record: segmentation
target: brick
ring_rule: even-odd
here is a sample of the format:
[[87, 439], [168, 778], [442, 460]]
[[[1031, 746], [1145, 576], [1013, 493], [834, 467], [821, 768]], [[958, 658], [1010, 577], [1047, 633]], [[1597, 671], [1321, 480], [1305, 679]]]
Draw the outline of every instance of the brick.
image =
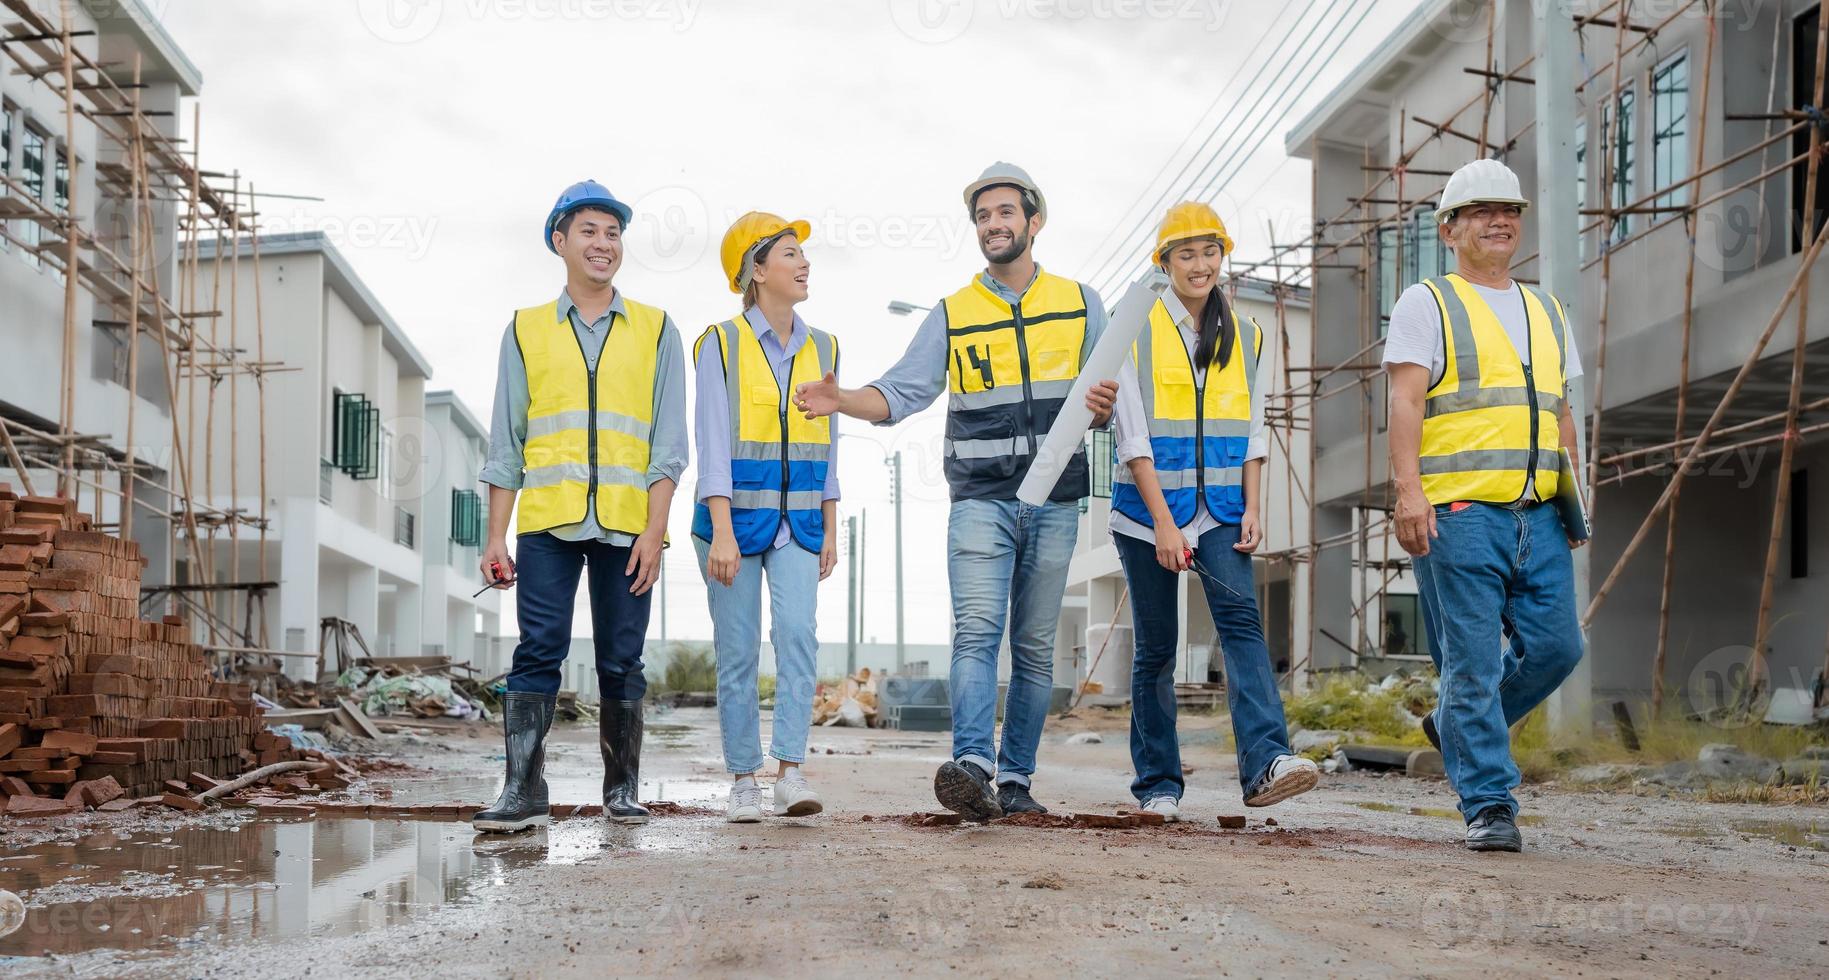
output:
[[97, 750], [98, 740], [94, 735], [65, 731], [54, 731], [46, 734], [41, 742], [41, 746], [47, 748], [58, 748], [67, 750], [67, 754], [90, 755]]
[[160, 802], [169, 807], [187, 811], [193, 811], [202, 809], [204, 804], [191, 798], [187, 795], [173, 792], [167, 792], [160, 798]]
[[20, 727], [15, 724], [0, 725], [0, 758], [4, 758], [20, 746], [23, 740], [24, 734]]
[[102, 812], [119, 812], [133, 807], [137, 804], [136, 800], [129, 798], [119, 798], [101, 804], [96, 808]]
[[76, 773], [74, 769], [60, 769], [56, 770], [40, 770], [31, 772], [25, 777], [28, 782], [43, 785], [68, 785], [76, 782]]
[[82, 806], [64, 800], [29, 796], [15, 796], [7, 799], [6, 816], [17, 818], [29, 818], [59, 816], [79, 812]]
[[0, 777], [0, 793], [9, 796], [28, 796], [35, 795], [23, 779], [11, 776]]
[[1241, 815], [1229, 815], [1223, 814], [1218, 816], [1218, 823], [1224, 829], [1244, 829], [1246, 825], [1246, 818]]

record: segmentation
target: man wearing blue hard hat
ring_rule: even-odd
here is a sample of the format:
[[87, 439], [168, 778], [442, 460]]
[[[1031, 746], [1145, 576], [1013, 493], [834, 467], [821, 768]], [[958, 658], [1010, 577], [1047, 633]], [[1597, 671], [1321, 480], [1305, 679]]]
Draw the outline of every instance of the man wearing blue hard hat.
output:
[[[600, 746], [605, 766], [604, 807], [611, 821], [641, 823], [649, 816], [637, 799], [645, 682], [641, 657], [674, 489], [688, 461], [683, 344], [673, 322], [663, 310], [629, 299], [613, 285], [632, 211], [601, 184], [586, 180], [565, 189], [546, 218], [544, 243], [565, 262], [566, 284], [553, 301], [517, 311], [502, 340], [489, 450], [480, 478], [489, 487], [488, 536], [481, 562], [484, 581], [504, 589], [518, 582], [516, 612], [521, 631], [503, 700], [507, 779], [498, 801], [475, 816], [472, 826], [481, 831], [515, 831], [549, 822], [542, 742], [553, 719], [580, 577], [587, 567], [601, 705]], [[518, 496], [516, 555], [509, 554], [505, 533]]]

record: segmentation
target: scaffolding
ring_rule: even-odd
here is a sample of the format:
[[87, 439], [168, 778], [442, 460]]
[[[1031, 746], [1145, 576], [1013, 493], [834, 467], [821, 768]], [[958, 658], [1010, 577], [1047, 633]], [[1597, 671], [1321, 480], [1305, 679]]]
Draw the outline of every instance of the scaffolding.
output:
[[[142, 103], [142, 65], [99, 61], [76, 42], [96, 32], [74, 29], [71, 3], [60, 3], [55, 21], [26, 0], [0, 0], [0, 66], [51, 92], [63, 110], [62, 154], [68, 192], [55, 208], [3, 174], [8, 193], [0, 197], [0, 235], [61, 277], [64, 286], [58, 415], [53, 426], [0, 415], [1, 461], [28, 494], [51, 492], [90, 504], [98, 527], [132, 538], [137, 516], [166, 522], [168, 566], [141, 598], [148, 614], [186, 614], [214, 649], [234, 652], [241, 669], [270, 669], [263, 603], [275, 586], [267, 577], [266, 377], [284, 366], [267, 360], [256, 274], [251, 352], [233, 277], [226, 307], [220, 294], [223, 277], [239, 273], [240, 250], [223, 244], [250, 239], [258, 268], [257, 198], [237, 174], [206, 171], [199, 164], [200, 112], [193, 103], [189, 141], [162, 131]], [[83, 290], [93, 299], [91, 326], [120, 333], [126, 352], [124, 437], [112, 448], [109, 435], [76, 432], [77, 399], [92, 382], [81, 376], [76, 365]], [[150, 423], [169, 427], [170, 461], [162, 470], [139, 456], [144, 420], [139, 415], [142, 334], [158, 346], [158, 389], [152, 393], [170, 414]], [[238, 451], [241, 426], [256, 425], [258, 507], [241, 506]], [[254, 536], [259, 572], [244, 582], [239, 551], [244, 532]], [[77, 157], [79, 118], [95, 130], [94, 161]], [[204, 241], [213, 241], [210, 296], [199, 297]], [[80, 166], [90, 166], [96, 201], [78, 202]], [[217, 441], [226, 442], [227, 504], [221, 504]], [[32, 470], [55, 474], [55, 487], [34, 487]], [[163, 244], [170, 244], [171, 281], [161, 282]], [[120, 213], [124, 230], [103, 227], [103, 213]], [[166, 242], [154, 211], [171, 209]], [[217, 544], [227, 540], [227, 568], [218, 568]], [[107, 501], [115, 503], [116, 520], [103, 522]], [[226, 403], [224, 427], [217, 426], [218, 399]], [[30, 224], [36, 235], [18, 236], [13, 230]], [[252, 421], [239, 399], [253, 397]], [[175, 564], [184, 555], [182, 582]]]
[[[1609, 108], [1603, 119], [1615, 119], [1630, 60], [1680, 18], [1700, 15], [1707, 23], [1693, 152], [1686, 175], [1629, 200], [1615, 200], [1616, 125], [1602, 126], [1601, 204], [1582, 209], [1578, 232], [1601, 242], [1599, 254], [1584, 259], [1583, 272], [1598, 266], [1600, 298], [1584, 466], [1591, 504], [1594, 488], [1652, 476], [1666, 480], [1664, 488], [1580, 614], [1586, 629], [1660, 519], [1666, 522], [1657, 636], [1650, 688], [1653, 715], [1663, 710], [1676, 540], [1676, 510], [1683, 482], [1705, 461], [1751, 447], [1778, 444], [1781, 456], [1742, 706], [1751, 707], [1766, 683], [1766, 649], [1771, 638], [1773, 588], [1792, 484], [1787, 476], [1803, 439], [1829, 429], [1829, 398], [1804, 399], [1809, 276], [1829, 231], [1814, 212], [1824, 131], [1825, 56], [1829, 54], [1829, 16], [1818, 16], [1813, 101], [1754, 116], [1728, 117], [1766, 121], [1764, 138], [1708, 159], [1709, 85], [1718, 70], [1718, 0], [1694, 0], [1658, 7], [1659, 18], [1636, 17], [1632, 0], [1603, 0], [1573, 19], [1584, 57], [1581, 76], [1564, 81]], [[1483, 64], [1463, 67], [1475, 91], [1445, 118], [1430, 120], [1398, 106], [1392, 160], [1380, 164], [1365, 150], [1363, 190], [1336, 214], [1322, 215], [1318, 180], [1312, 183], [1312, 232], [1298, 242], [1272, 243], [1268, 258], [1230, 267], [1232, 290], [1247, 279], [1277, 297], [1278, 333], [1288, 336], [1283, 299], [1307, 287], [1316, 311], [1341, 294], [1317, 289], [1321, 269], [1348, 269], [1358, 281], [1359, 348], [1339, 362], [1291, 365], [1285, 345], [1280, 384], [1267, 398], [1267, 423], [1287, 474], [1287, 509], [1303, 506], [1308, 512], [1308, 541], [1261, 555], [1273, 563], [1307, 564], [1308, 651], [1324, 641], [1346, 649], [1357, 660], [1377, 646], [1371, 624], [1374, 606], [1411, 563], [1402, 549], [1392, 550], [1394, 492], [1388, 479], [1374, 485], [1379, 362], [1379, 233], [1393, 230], [1398, 287], [1404, 267], [1405, 223], [1431, 212], [1450, 170], [1416, 166], [1425, 150], [1453, 141], [1455, 158], [1505, 157], [1532, 131], [1534, 121], [1509, 134], [1494, 132], [1494, 108], [1503, 87], [1548, 83], [1529, 76], [1535, 55], [1504, 67], [1496, 48], [1499, 0], [1487, 0]], [[1788, 287], [1704, 424], [1692, 433], [1691, 335], [1693, 326], [1698, 219], [1702, 211], [1734, 194], [1788, 177], [1801, 167], [1804, 184], [1800, 230], [1805, 245]], [[1681, 216], [1688, 239], [1674, 429], [1667, 443], [1612, 452], [1602, 450], [1613, 255], [1652, 232], [1654, 223], [1617, 238], [1612, 234], [1621, 215]], [[1318, 531], [1314, 424], [1319, 404], [1342, 395], [1361, 400], [1366, 477], [1353, 530], [1324, 536]], [[1794, 303], [1795, 329], [1785, 409], [1731, 425], [1723, 422]], [[1315, 562], [1324, 550], [1351, 547], [1353, 637], [1336, 637], [1315, 622]], [[1757, 155], [1759, 173], [1704, 195], [1702, 181]], [[1807, 131], [1810, 149], [1768, 166], [1768, 152]], [[1294, 433], [1310, 431], [1306, 461], [1291, 456]], [[1538, 255], [1518, 256], [1513, 268], [1528, 274]], [[1755, 240], [1762, 242], [1767, 215], [1762, 194]], [[1829, 640], [1825, 637], [1824, 676], [1829, 676]]]

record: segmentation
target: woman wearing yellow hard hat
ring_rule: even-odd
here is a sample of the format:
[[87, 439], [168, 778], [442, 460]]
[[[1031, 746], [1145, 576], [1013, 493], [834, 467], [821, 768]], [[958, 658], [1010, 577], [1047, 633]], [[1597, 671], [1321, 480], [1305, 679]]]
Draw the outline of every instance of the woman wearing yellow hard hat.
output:
[[815, 604], [817, 587], [836, 565], [837, 439], [830, 420], [787, 410], [794, 386], [836, 374], [838, 349], [831, 335], [808, 326], [794, 310], [808, 296], [807, 223], [752, 211], [736, 220], [722, 240], [720, 255], [728, 287], [743, 296], [741, 314], [707, 328], [696, 343], [697, 397], [695, 424], [699, 469], [692, 535], [707, 586], [717, 665], [719, 719], [726, 765], [734, 780], [726, 817], [734, 823], [761, 820], [762, 796], [756, 777], [764, 763], [759, 734], [758, 680], [762, 583], [766, 572], [777, 680], [770, 753], [780, 764], [773, 790], [776, 815], [803, 816], [821, 812], [823, 805], [802, 772], [816, 682]]
[[1263, 421], [1266, 383], [1263, 330], [1249, 317], [1240, 317], [1220, 288], [1222, 262], [1234, 246], [1219, 216], [1206, 203], [1186, 202], [1170, 207], [1160, 223], [1153, 259], [1170, 277], [1171, 289], [1157, 302], [1120, 375], [1115, 422], [1116, 449], [1110, 527], [1129, 586], [1135, 636], [1131, 748], [1135, 770], [1132, 792], [1145, 809], [1177, 821], [1184, 784], [1177, 740], [1173, 674], [1179, 642], [1177, 603], [1181, 572], [1193, 569], [1204, 594], [1225, 658], [1226, 688], [1237, 747], [1240, 781], [1247, 806], [1267, 806], [1314, 787], [1318, 778], [1316, 765], [1289, 750], [1287, 727], [1256, 604], [1251, 555], [1261, 545], [1260, 472], [1267, 451]]

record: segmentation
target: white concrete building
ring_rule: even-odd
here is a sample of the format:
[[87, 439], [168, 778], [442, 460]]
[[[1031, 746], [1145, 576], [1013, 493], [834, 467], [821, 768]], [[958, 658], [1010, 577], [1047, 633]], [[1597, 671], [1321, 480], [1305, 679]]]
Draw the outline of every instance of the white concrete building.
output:
[[[1092, 676], [1104, 685], [1104, 697], [1128, 698], [1132, 655], [1131, 612], [1125, 596], [1126, 581], [1108, 528], [1114, 458], [1111, 432], [1091, 434], [1091, 494], [1083, 509], [1056, 642], [1055, 684], [1064, 687], [1086, 679], [1094, 657], [1100, 660]], [[1308, 542], [1308, 511], [1300, 485], [1291, 486], [1290, 458], [1305, 468], [1309, 450], [1306, 431], [1272, 430], [1261, 507], [1265, 542], [1256, 561], [1258, 595], [1272, 660], [1281, 670], [1300, 661], [1304, 639], [1291, 628], [1307, 598], [1303, 564], [1275, 559], [1277, 553]], [[1264, 349], [1272, 379], [1266, 412], [1278, 412], [1292, 376], [1299, 387], [1308, 380], [1301, 370], [1310, 364], [1307, 290], [1293, 290], [1283, 301], [1284, 334], [1279, 337], [1276, 298], [1261, 282], [1241, 280], [1234, 298], [1240, 313], [1255, 318], [1265, 332]], [[1182, 641], [1175, 674], [1177, 681], [1205, 681], [1222, 666], [1212, 621], [1197, 577], [1182, 575], [1178, 602]]]
[[[333, 616], [353, 622], [376, 656], [420, 655], [427, 641], [422, 601], [428, 547], [448, 562], [446, 527], [428, 528], [423, 511], [429, 496], [448, 487], [449, 461], [432, 463], [427, 449], [441, 439], [427, 419], [425, 389], [432, 368], [325, 235], [316, 232], [262, 237], [258, 264], [249, 241], [240, 242], [239, 262], [223, 261], [224, 278], [234, 277], [240, 323], [254, 323], [254, 278], [259, 276], [266, 358], [286, 366], [267, 378], [266, 505], [270, 520], [266, 567], [260, 567], [251, 535], [243, 533], [237, 562], [219, 533], [215, 566], [223, 581], [239, 566], [242, 581], [278, 581], [279, 597], [264, 610], [270, 637], [283, 650], [318, 651], [320, 618]], [[220, 412], [212, 436], [220, 460], [230, 439], [238, 440], [235, 498], [223, 473], [199, 492], [217, 506], [259, 510], [260, 430], [250, 412], [233, 421]], [[212, 288], [213, 253], [205, 248], [202, 289]], [[311, 664], [300, 660], [288, 669], [302, 675]]]
[[421, 583], [421, 647], [426, 654], [445, 654], [457, 662], [485, 668], [490, 640], [500, 634], [503, 593], [492, 589], [473, 597], [482, 582], [479, 567], [481, 546], [487, 525], [487, 500], [476, 481], [487, 451], [488, 430], [451, 390], [438, 390], [426, 394], [423, 457], [429, 475], [420, 507], [423, 568]]
[[[117, 255], [129, 255], [122, 201], [98, 195], [97, 166], [121, 163], [120, 146], [98, 134], [92, 118], [77, 112], [73, 131], [66, 129], [64, 102], [54, 84], [29, 77], [10, 60], [0, 75], [0, 341], [8, 355], [0, 359], [0, 417], [41, 431], [56, 432], [62, 412], [65, 296], [63, 238], [25, 215], [67, 211], [74, 198], [80, 226]], [[102, 436], [101, 444], [115, 459], [122, 459], [130, 398], [136, 398], [136, 456], [152, 468], [151, 480], [166, 482], [171, 455], [169, 400], [160, 373], [166, 363], [152, 334], [141, 333], [137, 396], [129, 396], [126, 311], [97, 303], [86, 287], [76, 291], [74, 432]], [[136, 59], [141, 66], [140, 101], [155, 129], [175, 137], [180, 98], [199, 94], [201, 75], [139, 0], [71, 4], [74, 47], [107, 66], [116, 83], [129, 84]], [[167, 501], [142, 488], [133, 533], [149, 560], [145, 580], [150, 585], [172, 581]], [[162, 282], [170, 283], [175, 226], [173, 205], [155, 202], [152, 253], [161, 257], [155, 268]], [[105, 494], [98, 509], [85, 492], [82, 503], [106, 527], [119, 522], [118, 498]], [[32, 468], [35, 489], [46, 494], [56, 487], [54, 471]], [[60, 5], [41, 1], [31, 6], [51, 23], [59, 23]], [[17, 483], [16, 474], [0, 459], [0, 481]], [[73, 143], [77, 163], [72, 172], [66, 161], [66, 147]], [[79, 253], [85, 265], [96, 260], [87, 248]], [[43, 259], [34, 250], [41, 245], [55, 254]]]

